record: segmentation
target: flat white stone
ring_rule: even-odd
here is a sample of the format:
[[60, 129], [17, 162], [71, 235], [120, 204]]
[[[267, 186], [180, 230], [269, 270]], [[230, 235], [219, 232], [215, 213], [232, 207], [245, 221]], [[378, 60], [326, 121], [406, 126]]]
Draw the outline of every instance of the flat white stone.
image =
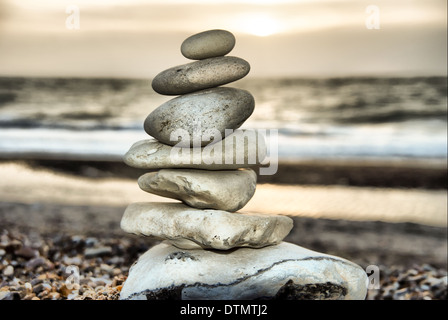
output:
[[226, 135], [226, 129], [237, 129], [248, 119], [253, 112], [255, 104], [254, 98], [248, 91], [229, 87], [217, 87], [183, 95], [170, 100], [161, 105], [148, 115], [144, 123], [144, 129], [149, 135], [166, 144], [171, 145], [175, 145], [179, 143], [179, 135], [184, 143], [183, 146], [193, 146], [193, 141], [196, 139], [201, 146], [223, 139]]
[[187, 38], [181, 45], [181, 52], [183, 56], [189, 59], [197, 60], [226, 55], [234, 48], [236, 40], [233, 34], [228, 31], [216, 29], [217, 30], [210, 30], [195, 34]]
[[293, 227], [293, 222], [291, 218], [284, 216], [241, 214], [228, 212], [220, 210], [205, 210], [192, 208], [181, 203], [171, 203], [142, 202], [130, 204], [126, 209], [121, 221], [121, 227], [125, 232], [160, 239], [168, 240], [177, 247], [185, 249], [200, 248], [226, 250], [236, 247], [261, 247], [278, 243], [284, 239]]
[[286, 299], [334, 299], [357, 300], [365, 299], [367, 288], [367, 275], [361, 267], [345, 259], [317, 252], [286, 242], [260, 249], [242, 248], [227, 251], [203, 250], [181, 250], [167, 243], [163, 242], [145, 252], [131, 268], [120, 294], [120, 299], [169, 299], [228, 300], [269, 298]]
[[238, 129], [224, 139], [201, 148], [186, 148], [166, 145], [155, 139], [148, 139], [137, 142], [131, 146], [130, 150], [125, 155], [123, 160], [128, 165], [132, 167], [146, 169], [181, 168], [186, 168], [212, 170], [230, 170], [234, 169], [255, 167], [261, 164], [266, 156], [267, 148], [265, 142], [264, 137], [255, 130], [244, 130]]
[[163, 71], [154, 77], [152, 84], [152, 88], [157, 92], [164, 95], [180, 95], [218, 86], [226, 84], [240, 79], [247, 75], [250, 70], [250, 66], [248, 62], [238, 57], [225, 56], [223, 57], [218, 57], [201, 60], [182, 65], [176, 66]]
[[230, 170], [222, 171], [214, 171], [190, 169], [163, 169], [157, 172], [153, 172], [142, 175], [138, 180], [138, 184], [142, 190], [154, 194], [164, 197], [180, 200], [190, 206], [202, 209], [213, 209], [233, 212], [238, 210], [245, 206], [255, 193], [257, 177], [256, 173], [251, 169]]

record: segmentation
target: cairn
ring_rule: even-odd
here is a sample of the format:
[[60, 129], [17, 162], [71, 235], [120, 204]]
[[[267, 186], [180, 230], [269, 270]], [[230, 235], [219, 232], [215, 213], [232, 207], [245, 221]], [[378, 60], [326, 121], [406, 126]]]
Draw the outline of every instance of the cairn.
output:
[[135, 143], [125, 155], [124, 162], [133, 167], [159, 171], [146, 173], [137, 180], [140, 188], [146, 192], [181, 201], [177, 202], [152, 202], [132, 203], [126, 208], [120, 227], [126, 232], [164, 241], [147, 250], [132, 266], [119, 299], [267, 299], [271, 298], [306, 299], [364, 299], [366, 294], [366, 274], [358, 265], [344, 259], [316, 252], [283, 241], [293, 227], [293, 220], [287, 216], [238, 213], [255, 194], [257, 175], [254, 170], [266, 157], [265, 140], [255, 130], [239, 129], [254, 111], [255, 101], [252, 95], [246, 90], [222, 86], [246, 77], [250, 70], [249, 62], [237, 57], [227, 56], [235, 46], [235, 36], [226, 30], [210, 30], [190, 36], [181, 44], [181, 53], [185, 57], [196, 61], [168, 69], [158, 74], [152, 81], [152, 88], [161, 95], [178, 96], [161, 105], [148, 115], [144, 123], [144, 129], [152, 138]]

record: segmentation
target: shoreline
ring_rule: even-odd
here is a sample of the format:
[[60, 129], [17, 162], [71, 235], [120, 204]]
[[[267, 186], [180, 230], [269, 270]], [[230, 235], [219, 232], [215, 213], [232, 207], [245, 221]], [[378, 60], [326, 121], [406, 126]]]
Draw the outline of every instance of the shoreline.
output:
[[[446, 189], [398, 187], [384, 187], [364, 185], [330, 184], [305, 184], [269, 183], [258, 181], [254, 196], [239, 212], [243, 213], [276, 214], [298, 217], [305, 217], [359, 221], [407, 222], [435, 226], [446, 227], [448, 223], [447, 211], [448, 209]], [[122, 173], [121, 177], [107, 168], [99, 169], [86, 163], [82, 165], [75, 162], [39, 165], [28, 162], [0, 162], [0, 197], [0, 201], [30, 204], [53, 204], [87, 206], [126, 206], [134, 202], [177, 202], [177, 200], [162, 197], [142, 191], [137, 184], [138, 171], [133, 171], [136, 177], [131, 177], [128, 171]], [[286, 171], [283, 176], [287, 178], [298, 176]], [[325, 178], [331, 177], [327, 171], [319, 175]], [[369, 173], [373, 178], [377, 178], [378, 171]], [[119, 168], [128, 167], [123, 164]], [[360, 170], [365, 174], [368, 170]], [[115, 163], [112, 168], [117, 169]], [[444, 172], [437, 171], [439, 175]]]
[[[330, 160], [323, 161], [280, 162], [276, 175], [268, 176], [259, 175], [257, 168], [257, 188], [254, 196], [241, 211], [335, 219], [364, 220], [380, 220], [392, 222], [411, 222], [432, 225], [447, 225], [447, 168], [445, 163], [433, 161], [358, 162], [334, 161]], [[138, 187], [137, 178], [151, 170], [133, 168], [120, 161], [75, 161], [67, 159], [51, 160], [34, 159], [25, 160], [0, 160], [0, 201], [34, 203], [39, 202], [84, 205], [126, 205], [132, 202], [147, 201], [176, 201], [144, 192]]]
[[[390, 188], [415, 188], [435, 190], [448, 189], [448, 182], [446, 178], [448, 171], [448, 164], [446, 159], [424, 159], [420, 158], [400, 159], [334, 159], [279, 159], [277, 172], [273, 175], [260, 175], [257, 167], [253, 168], [257, 173], [257, 183], [279, 184], [284, 185], [333, 185]], [[111, 177], [136, 180], [143, 174], [152, 170], [139, 169], [130, 167], [123, 162], [122, 158], [112, 157], [96, 157], [80, 155], [76, 157], [71, 157], [67, 155], [39, 155], [33, 154], [17, 157], [0, 154], [0, 165], [7, 163], [20, 163], [32, 168], [43, 168], [78, 176], [96, 178], [107, 178]]]

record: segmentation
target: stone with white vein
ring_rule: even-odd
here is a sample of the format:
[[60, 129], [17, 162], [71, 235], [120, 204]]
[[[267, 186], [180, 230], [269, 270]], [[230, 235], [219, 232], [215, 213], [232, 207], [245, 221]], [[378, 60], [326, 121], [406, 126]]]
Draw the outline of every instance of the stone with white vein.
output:
[[160, 239], [168, 240], [177, 247], [185, 249], [197, 248], [227, 250], [237, 247], [254, 247], [258, 248], [278, 243], [284, 239], [293, 227], [293, 222], [291, 218], [285, 216], [263, 215], [232, 213], [220, 210], [202, 209], [193, 208], [181, 203], [138, 202], [130, 204], [126, 209], [121, 221], [121, 227], [125, 232]]
[[260, 249], [244, 248], [229, 251], [203, 250], [182, 250], [163, 241], [145, 252], [131, 268], [120, 294], [120, 299], [147, 300], [145, 299], [220, 300], [268, 299], [327, 300], [364, 300], [367, 292], [367, 276], [364, 270], [354, 263], [339, 257], [317, 252], [286, 242]]
[[253, 197], [256, 188], [257, 174], [251, 169], [230, 170], [218, 171], [211, 171], [191, 169], [163, 169], [156, 172], [151, 172], [143, 175], [137, 180], [141, 190], [164, 197], [180, 200], [190, 206], [202, 209], [215, 209], [233, 212], [242, 208]]

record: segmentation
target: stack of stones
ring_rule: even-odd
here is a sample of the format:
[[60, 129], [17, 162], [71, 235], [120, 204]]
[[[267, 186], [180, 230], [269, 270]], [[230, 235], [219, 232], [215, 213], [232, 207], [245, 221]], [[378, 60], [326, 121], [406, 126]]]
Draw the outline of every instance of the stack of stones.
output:
[[[160, 94], [177, 96], [155, 109], [144, 122], [144, 129], [152, 138], [135, 143], [125, 155], [125, 162], [130, 166], [158, 171], [146, 173], [137, 180], [140, 188], [147, 192], [182, 202], [150, 202], [129, 204], [120, 223], [123, 230], [130, 233], [163, 240], [143, 254], [131, 268], [120, 295], [121, 299], [309, 299], [364, 299], [366, 294], [366, 274], [358, 265], [344, 259], [312, 251], [283, 241], [293, 227], [293, 220], [285, 216], [250, 214], [236, 212], [245, 206], [255, 193], [257, 176], [254, 170], [266, 157], [266, 146], [264, 140], [249, 130], [238, 129], [253, 112], [255, 103], [251, 94], [244, 90], [221, 86], [245, 77], [250, 69], [249, 63], [238, 57], [226, 56], [235, 46], [235, 36], [226, 30], [210, 30], [189, 37], [182, 43], [181, 52], [184, 57], [197, 61], [168, 69], [158, 74], [152, 81], [152, 88]], [[241, 138], [248, 143], [236, 143]]]

